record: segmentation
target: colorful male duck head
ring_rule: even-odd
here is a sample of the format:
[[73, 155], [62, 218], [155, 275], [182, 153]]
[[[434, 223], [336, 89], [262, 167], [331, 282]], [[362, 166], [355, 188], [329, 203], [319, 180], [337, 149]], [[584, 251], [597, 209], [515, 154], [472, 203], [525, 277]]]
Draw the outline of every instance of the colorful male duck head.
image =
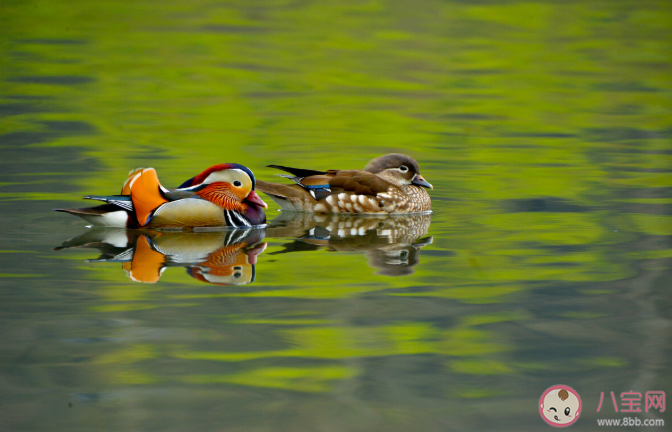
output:
[[241, 208], [241, 204], [258, 208], [267, 208], [267, 206], [255, 192], [256, 181], [253, 172], [243, 165], [231, 163], [232, 164], [219, 164], [211, 167], [183, 183], [177, 190], [193, 191], [197, 195], [226, 209], [232, 210]]

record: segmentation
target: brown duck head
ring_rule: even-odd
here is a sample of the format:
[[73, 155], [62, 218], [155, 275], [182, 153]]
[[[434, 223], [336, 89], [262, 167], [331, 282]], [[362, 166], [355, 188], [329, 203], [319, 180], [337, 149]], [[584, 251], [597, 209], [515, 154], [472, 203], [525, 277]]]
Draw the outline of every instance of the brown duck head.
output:
[[432, 189], [432, 185], [425, 180], [420, 174], [420, 170], [417, 161], [409, 156], [401, 154], [389, 154], [371, 160], [364, 169], [364, 170], [377, 175], [387, 181], [398, 186], [410, 185], [414, 185]]

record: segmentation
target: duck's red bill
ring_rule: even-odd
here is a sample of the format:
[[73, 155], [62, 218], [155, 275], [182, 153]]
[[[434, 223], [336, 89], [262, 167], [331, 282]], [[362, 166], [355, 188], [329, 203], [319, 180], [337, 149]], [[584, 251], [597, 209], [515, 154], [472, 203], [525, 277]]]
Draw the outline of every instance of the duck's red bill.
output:
[[266, 203], [258, 196], [254, 190], [251, 190], [246, 199], [246, 201], [248, 201], [262, 207], [267, 209], [268, 207]]

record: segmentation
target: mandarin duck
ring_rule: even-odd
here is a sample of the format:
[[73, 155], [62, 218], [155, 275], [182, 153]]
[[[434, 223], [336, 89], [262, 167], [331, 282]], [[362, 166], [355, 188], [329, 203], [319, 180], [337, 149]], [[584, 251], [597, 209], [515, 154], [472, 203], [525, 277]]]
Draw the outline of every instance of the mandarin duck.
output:
[[160, 185], [156, 172], [153, 168], [141, 168], [131, 171], [123, 187], [120, 195], [104, 196], [91, 195], [83, 198], [101, 201], [107, 203], [95, 207], [71, 209], [57, 209], [83, 218], [95, 226], [137, 228], [141, 229], [150, 228], [207, 227], [222, 226], [238, 228], [248, 228], [265, 224], [266, 218], [264, 210], [267, 206], [255, 192], [255, 178], [251, 170], [239, 164], [220, 164], [211, 167], [183, 183], [179, 188], [170, 190]]
[[292, 185], [272, 183], [259, 180], [256, 187], [279, 204], [283, 210], [323, 213], [390, 214], [422, 213], [431, 211], [431, 200], [425, 188], [433, 189], [431, 185], [420, 175], [418, 163], [412, 158], [401, 154], [390, 154], [371, 160], [363, 170], [335, 170], [321, 171], [293, 168], [276, 165], [268, 166], [291, 173], [288, 175], [279, 175], [294, 181]]

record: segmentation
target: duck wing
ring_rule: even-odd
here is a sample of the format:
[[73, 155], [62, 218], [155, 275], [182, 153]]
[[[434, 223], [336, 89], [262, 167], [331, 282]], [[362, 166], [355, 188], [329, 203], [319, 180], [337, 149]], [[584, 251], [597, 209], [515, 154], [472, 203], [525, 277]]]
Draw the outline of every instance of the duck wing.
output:
[[329, 186], [333, 193], [344, 192], [348, 192], [357, 195], [376, 196], [387, 191], [392, 185], [388, 182], [374, 174], [361, 170], [340, 170], [336, 171], [328, 171], [327, 174], [332, 176], [329, 181]]

